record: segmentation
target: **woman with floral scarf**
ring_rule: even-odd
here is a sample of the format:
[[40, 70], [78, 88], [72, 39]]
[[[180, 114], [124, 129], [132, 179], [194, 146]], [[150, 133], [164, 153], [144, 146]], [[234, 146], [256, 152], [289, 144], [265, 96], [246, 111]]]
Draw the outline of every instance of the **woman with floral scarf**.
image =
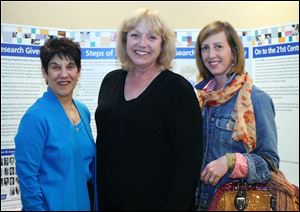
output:
[[269, 157], [278, 168], [279, 163], [279, 159], [277, 147], [277, 136], [275, 120], [275, 110], [272, 100], [269, 95], [254, 85], [249, 75], [245, 70], [245, 60], [243, 46], [239, 37], [233, 27], [228, 22], [215, 21], [202, 29], [198, 36], [196, 44], [196, 61], [202, 81], [196, 85], [196, 89], [203, 116], [204, 143], [203, 150], [204, 159], [202, 165], [196, 203], [199, 210], [207, 210], [209, 206], [215, 191], [223, 184], [238, 179], [242, 179], [249, 183], [254, 183], [267, 181], [270, 177], [270, 173], [267, 163], [260, 155], [263, 154]]

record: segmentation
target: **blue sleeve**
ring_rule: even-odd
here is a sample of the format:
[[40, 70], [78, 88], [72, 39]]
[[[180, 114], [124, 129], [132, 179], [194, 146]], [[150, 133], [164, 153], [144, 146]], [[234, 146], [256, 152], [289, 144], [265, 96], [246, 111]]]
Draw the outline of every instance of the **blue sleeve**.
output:
[[21, 193], [21, 197], [23, 209], [27, 211], [41, 211], [48, 210], [40, 185], [39, 180], [39, 172], [43, 157], [43, 155], [46, 139], [46, 130], [41, 121], [40, 118], [33, 114], [28, 113], [22, 118], [15, 140], [15, 149], [16, 167]]
[[270, 177], [270, 175], [267, 163], [259, 154], [264, 154], [271, 158], [274, 164], [278, 167], [279, 162], [279, 158], [277, 144], [277, 132], [275, 120], [275, 111], [274, 106], [272, 100], [266, 93], [261, 90], [257, 90], [253, 103], [255, 117], [256, 127], [256, 135], [257, 139], [256, 144], [256, 149], [250, 154], [243, 154], [246, 156], [248, 163], [248, 175], [247, 182], [249, 183], [262, 182], [268, 180]]

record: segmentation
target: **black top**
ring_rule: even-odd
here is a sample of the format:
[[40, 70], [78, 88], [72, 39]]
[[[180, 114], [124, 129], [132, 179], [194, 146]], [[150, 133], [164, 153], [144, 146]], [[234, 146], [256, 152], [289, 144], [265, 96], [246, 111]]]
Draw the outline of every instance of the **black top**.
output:
[[124, 88], [127, 71], [121, 70], [116, 70], [107, 74], [101, 85], [95, 117], [97, 128], [97, 172], [100, 210], [190, 210], [193, 204], [196, 185], [200, 177], [200, 170], [202, 159], [202, 122], [201, 111], [192, 85], [183, 77], [168, 70], [162, 71], [137, 98], [126, 101], [124, 95]]

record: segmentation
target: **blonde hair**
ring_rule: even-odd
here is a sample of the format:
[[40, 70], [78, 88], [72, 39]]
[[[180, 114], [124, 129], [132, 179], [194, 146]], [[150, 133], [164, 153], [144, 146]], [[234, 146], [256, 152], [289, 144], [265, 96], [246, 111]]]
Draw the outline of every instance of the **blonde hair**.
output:
[[203, 63], [202, 55], [201, 52], [201, 48], [202, 42], [211, 36], [221, 32], [224, 32], [228, 43], [230, 47], [233, 54], [234, 59], [233, 64], [231, 71], [227, 73], [228, 76], [235, 72], [235, 73], [240, 74], [244, 73], [245, 71], [245, 64], [244, 49], [241, 41], [237, 33], [233, 27], [232, 26], [232, 25], [227, 22], [217, 21], [214, 22], [209, 24], [202, 29], [198, 35], [195, 47], [195, 55], [196, 63], [200, 73], [200, 78], [207, 79], [211, 76], [211, 74], [208, 69], [207, 69]]
[[134, 14], [123, 21], [118, 32], [117, 39], [117, 44], [116, 49], [117, 55], [122, 65], [122, 68], [126, 70], [130, 70], [134, 65], [128, 55], [126, 49], [127, 40], [127, 36], [128, 32], [136, 27], [143, 19], [148, 26], [150, 30], [151, 30], [158, 35], [162, 37], [162, 43], [161, 52], [157, 60], [158, 65], [163, 69], [167, 69], [171, 68], [171, 63], [176, 54], [175, 39], [175, 32], [169, 27], [156, 10], [151, 9], [147, 8], [143, 8], [136, 10]]

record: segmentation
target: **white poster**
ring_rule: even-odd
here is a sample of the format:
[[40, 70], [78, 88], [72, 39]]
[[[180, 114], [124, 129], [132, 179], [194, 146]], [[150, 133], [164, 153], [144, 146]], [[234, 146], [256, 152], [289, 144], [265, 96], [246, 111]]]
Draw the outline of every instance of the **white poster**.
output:
[[[39, 48], [48, 38], [65, 36], [71, 38], [80, 43], [82, 50], [82, 67], [81, 76], [73, 97], [87, 104], [91, 114], [91, 122], [94, 139], [96, 137], [96, 127], [94, 119], [94, 115], [97, 104], [99, 88], [104, 77], [108, 72], [120, 68], [120, 64], [116, 57], [115, 47], [116, 43], [116, 30], [71, 30], [17, 25], [1, 24], [1, 31], [1, 211], [21, 209], [20, 193], [17, 174], [15, 170], [14, 151], [14, 138], [21, 118], [29, 106], [33, 104], [43, 93], [46, 89], [46, 85], [42, 76], [39, 55]], [[299, 49], [299, 33], [298, 24], [290, 24], [282, 26], [268, 27], [257, 29], [237, 30], [244, 46], [246, 61], [246, 69], [253, 78], [256, 85], [264, 90], [272, 97], [275, 104], [278, 135], [279, 154], [281, 159], [280, 168], [292, 183], [299, 185]], [[176, 43], [177, 51], [172, 70], [182, 75], [194, 86], [197, 82], [198, 71], [195, 62], [195, 53], [194, 48], [199, 31], [198, 29], [176, 29]]]

